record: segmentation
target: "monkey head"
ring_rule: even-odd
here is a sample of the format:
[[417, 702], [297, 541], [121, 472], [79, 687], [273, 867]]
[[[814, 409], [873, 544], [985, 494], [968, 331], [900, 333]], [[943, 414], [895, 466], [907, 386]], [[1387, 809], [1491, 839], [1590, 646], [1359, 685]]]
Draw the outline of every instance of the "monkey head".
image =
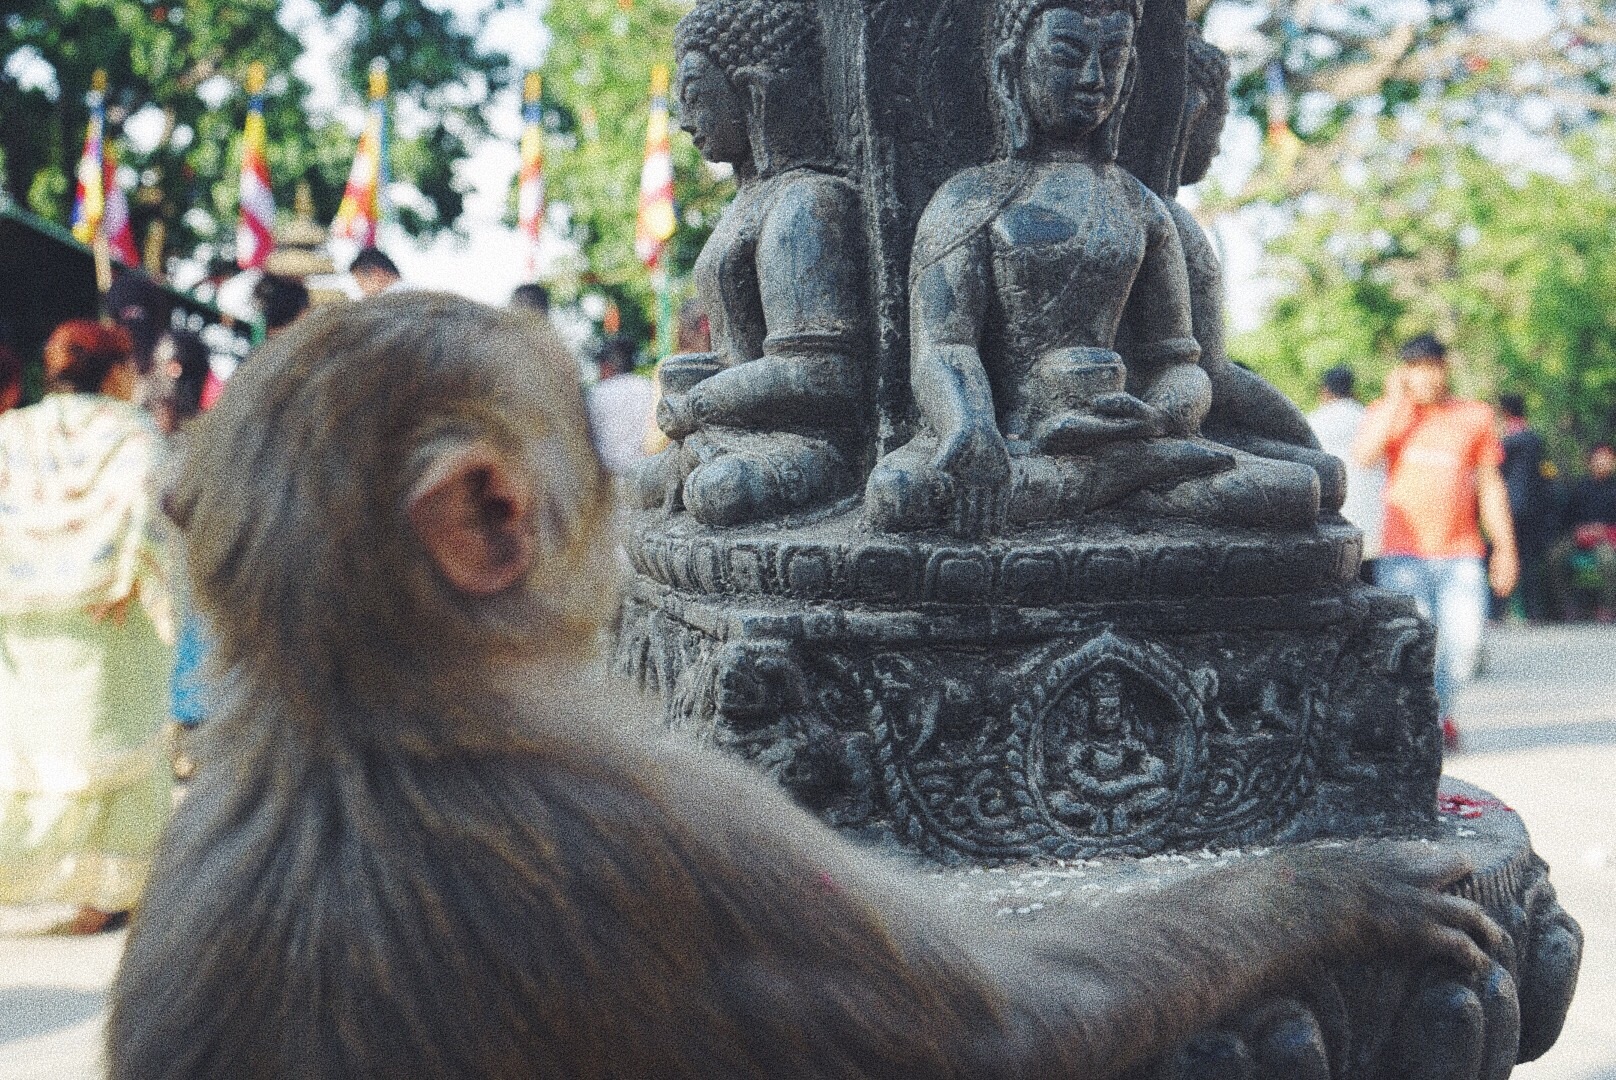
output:
[[491, 658], [572, 663], [594, 648], [598, 629], [615, 604], [609, 482], [590, 444], [575, 363], [546, 324], [523, 313], [499, 311], [448, 295], [411, 292], [322, 308], [264, 347], [245, 364], [216, 409], [201, 419], [165, 504], [182, 529], [198, 605], [211, 622], [222, 669], [264, 675], [263, 686], [298, 686], [384, 704], [389, 692], [418, 694], [423, 671], [448, 695], [487, 677]]

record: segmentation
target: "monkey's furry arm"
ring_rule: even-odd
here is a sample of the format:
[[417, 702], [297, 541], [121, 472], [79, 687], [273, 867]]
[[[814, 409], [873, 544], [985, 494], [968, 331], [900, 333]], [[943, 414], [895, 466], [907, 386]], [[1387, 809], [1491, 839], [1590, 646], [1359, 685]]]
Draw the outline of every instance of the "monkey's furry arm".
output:
[[1312, 965], [1346, 957], [1388, 954], [1437, 957], [1466, 973], [1486, 971], [1502, 934], [1477, 904], [1436, 891], [1469, 872], [1463, 861], [1414, 842], [1299, 847], [1251, 859], [1248, 863], [1189, 876], [1158, 892], [1129, 893], [1094, 909], [1058, 910], [982, 966], [1002, 976], [1026, 1039], [1060, 1061], [1064, 1071], [1043, 1074], [1106, 1078], [1167, 1051], [1265, 991], [1271, 991]]
[[[840, 1052], [860, 1061], [947, 1061], [959, 1075], [1103, 1078], [1158, 1055], [1313, 963], [1368, 954], [1438, 955], [1466, 971], [1484, 970], [1501, 934], [1477, 905], [1436, 891], [1468, 871], [1462, 862], [1414, 842], [1297, 847], [1213, 871], [1192, 874], [1161, 891], [1130, 894], [1099, 908], [1055, 908], [1009, 925], [975, 924], [936, 904], [925, 879], [909, 880], [890, 862], [858, 851], [783, 797], [777, 788], [730, 764], [658, 741], [646, 777], [666, 786], [665, 820], [705, 848], [699, 860], [714, 867], [713, 900], [725, 911], [748, 906], [749, 948], [722, 960], [748, 971], [748, 1012], [779, 992], [770, 1026], [847, 1027]], [[843, 1003], [881, 1001], [862, 1021], [835, 1017]], [[861, 1038], [902, 1056], [891, 1058], [856, 1048]], [[728, 881], [748, 883], [743, 893], [731, 893]]]

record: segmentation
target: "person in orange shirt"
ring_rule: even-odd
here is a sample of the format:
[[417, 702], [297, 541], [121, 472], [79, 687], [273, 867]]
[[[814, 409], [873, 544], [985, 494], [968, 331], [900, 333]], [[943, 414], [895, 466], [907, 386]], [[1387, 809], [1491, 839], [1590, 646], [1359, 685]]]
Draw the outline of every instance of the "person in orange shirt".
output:
[[[1518, 580], [1519, 566], [1507, 490], [1499, 468], [1503, 458], [1491, 406], [1453, 396], [1446, 348], [1434, 336], [1422, 335], [1402, 346], [1399, 365], [1387, 380], [1386, 396], [1369, 406], [1354, 446], [1354, 458], [1366, 468], [1384, 464], [1387, 472], [1382, 552], [1375, 568], [1375, 584], [1413, 597], [1421, 613], [1437, 628], [1436, 684], [1446, 746], [1457, 749], [1459, 733], [1452, 716], [1457, 691], [1475, 670], [1488, 607], [1486, 585], [1502, 597], [1511, 594]], [[1483, 530], [1494, 545], [1489, 569]]]

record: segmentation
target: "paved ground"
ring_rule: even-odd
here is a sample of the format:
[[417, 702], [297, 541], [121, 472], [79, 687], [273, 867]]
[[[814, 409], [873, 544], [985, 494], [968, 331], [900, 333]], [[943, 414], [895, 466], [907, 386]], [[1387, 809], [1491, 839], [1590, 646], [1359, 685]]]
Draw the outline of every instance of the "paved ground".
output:
[[[1450, 764], [1449, 772], [1487, 788], [1524, 814], [1538, 851], [1549, 861], [1563, 905], [1579, 919], [1588, 937], [1580, 988], [1561, 1042], [1541, 1061], [1517, 1069], [1516, 1080], [1616, 1080], [1616, 628], [1577, 627], [1502, 631], [1489, 640], [1486, 675], [1467, 692], [1462, 716], [1467, 746]], [[99, 1076], [98, 1047], [106, 988], [115, 970], [122, 934], [94, 939], [0, 938], [0, 1080], [90, 1080]]]
[[1549, 862], [1560, 901], [1581, 923], [1587, 940], [1578, 991], [1561, 1042], [1541, 1060], [1515, 1070], [1517, 1080], [1616, 1080], [1616, 627], [1554, 627], [1500, 632], [1489, 641], [1484, 676], [1468, 689], [1460, 719], [1466, 738], [1464, 751], [1448, 763], [1448, 772], [1491, 790], [1524, 816], [1537, 851]]

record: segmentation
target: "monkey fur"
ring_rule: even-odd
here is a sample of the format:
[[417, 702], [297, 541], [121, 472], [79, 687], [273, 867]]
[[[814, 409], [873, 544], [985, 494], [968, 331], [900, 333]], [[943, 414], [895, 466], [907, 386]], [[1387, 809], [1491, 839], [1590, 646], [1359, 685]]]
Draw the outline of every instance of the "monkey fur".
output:
[[1052, 909], [1011, 926], [949, 910], [899, 861], [854, 848], [740, 764], [656, 730], [648, 707], [592, 675], [594, 646], [615, 599], [610, 485], [590, 447], [575, 365], [542, 321], [442, 295], [406, 292], [315, 312], [257, 354], [198, 428], [165, 505], [183, 527], [196, 596], [215, 633], [222, 702], [198, 754], [202, 765], [166, 833], [113, 990], [107, 1052], [113, 1080], [268, 1078], [701, 1077], [1110, 1077], [1145, 1062], [1312, 964], [1349, 956], [1430, 955], [1464, 972], [1483, 971], [1500, 933], [1477, 906], [1437, 891], [1467, 868], [1419, 843], [1302, 846], [1097, 909]]

